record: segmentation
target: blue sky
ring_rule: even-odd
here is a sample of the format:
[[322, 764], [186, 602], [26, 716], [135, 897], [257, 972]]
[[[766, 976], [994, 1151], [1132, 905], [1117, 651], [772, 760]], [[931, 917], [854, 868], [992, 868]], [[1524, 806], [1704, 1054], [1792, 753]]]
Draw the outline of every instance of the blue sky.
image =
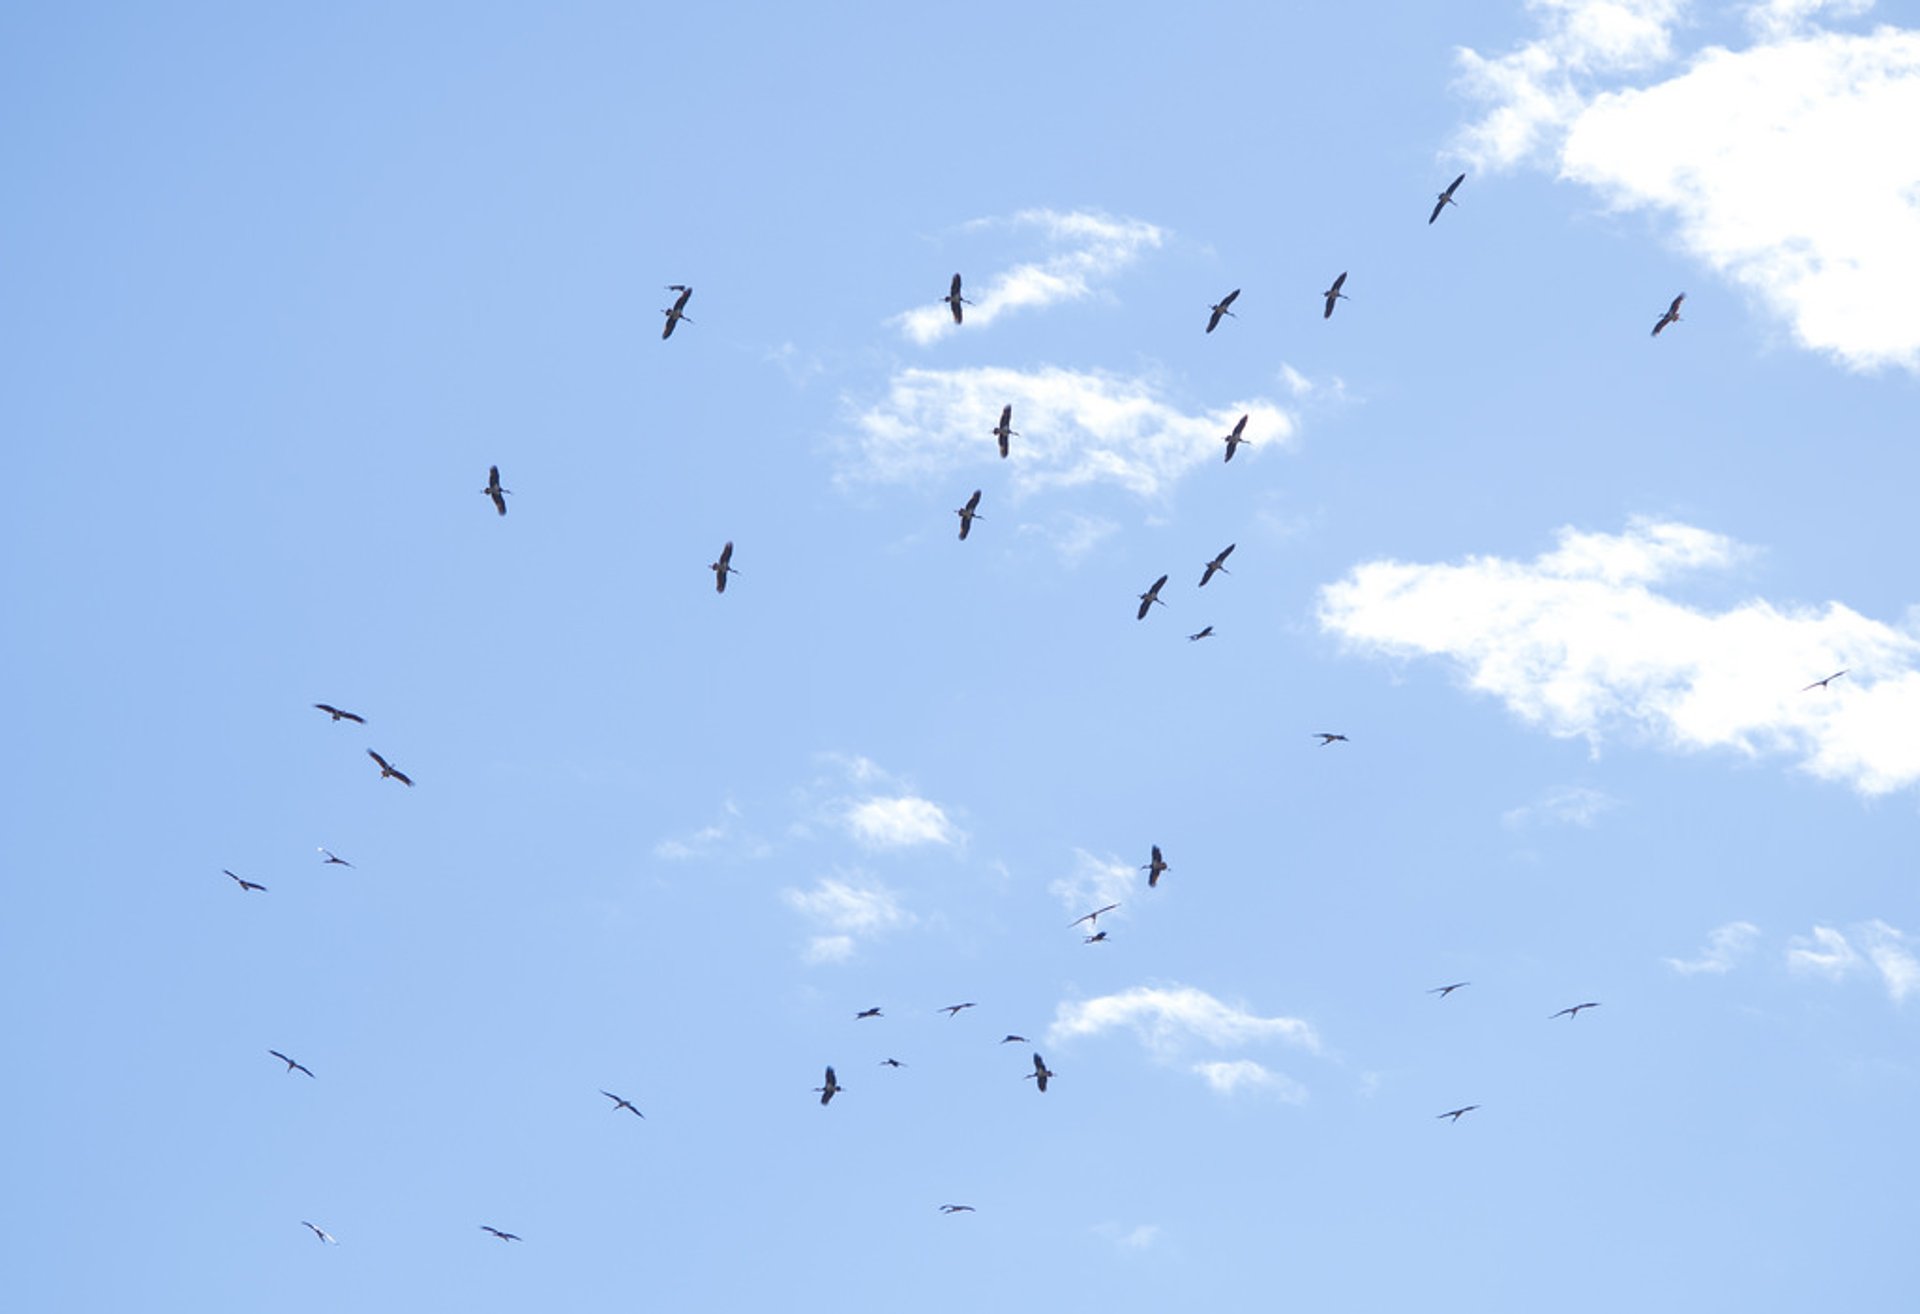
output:
[[[617, 6], [17, 7], [0, 18], [4, 265], [9, 892], [0, 953], [12, 1062], [0, 1107], [12, 1132], [0, 1246], [21, 1309], [567, 1308], [639, 1298], [719, 1308], [1300, 1306], [1439, 1309], [1804, 1308], [1905, 1292], [1920, 934], [1912, 872], [1920, 681], [1910, 528], [1920, 272], [1919, 37], [1910, 8], [1845, 1], [1569, 0], [1318, 12], [1273, 6], [710, 9]], [[957, 329], [938, 300], [957, 269], [973, 303]], [[718, 597], [706, 566], [730, 540], [739, 573]], [[495, 463], [512, 492], [504, 519], [478, 493]], [[1427, 225], [1433, 194], [1464, 169], [1457, 205]], [[982, 518], [962, 545], [954, 512], [977, 487]], [[1350, 299], [1323, 320], [1319, 293], [1344, 269]], [[1007, 402], [1018, 434], [1003, 462], [990, 431]], [[1101, 945], [1068, 922], [1111, 901]], [[1137, 596], [1165, 572], [1164, 607], [1136, 622]], [[1237, 287], [1236, 317], [1205, 334], [1208, 306]], [[1251, 444], [1225, 465], [1223, 436], [1244, 413]], [[676, 282], [692, 322], [659, 338]], [[417, 782], [380, 780], [373, 748]]]

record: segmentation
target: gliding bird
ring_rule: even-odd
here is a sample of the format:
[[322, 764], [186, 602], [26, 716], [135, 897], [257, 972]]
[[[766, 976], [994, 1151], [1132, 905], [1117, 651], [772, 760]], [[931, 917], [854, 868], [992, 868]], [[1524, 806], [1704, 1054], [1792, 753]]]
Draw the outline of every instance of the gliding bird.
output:
[[1212, 636], [1214, 627], [1210, 625], [1199, 632], [1188, 636], [1189, 641], [1195, 641]]
[[1585, 1002], [1562, 1010], [1552, 1015], [1549, 1020], [1552, 1020], [1564, 1015], [1573, 1018], [1577, 1018], [1578, 1013], [1584, 1009], [1600, 1006], [1598, 1002]]
[[855, 1016], [855, 1020], [860, 1020], [870, 1018], [877, 1018], [882, 1016], [882, 1011], [880, 1006], [875, 1006], [858, 1012]]
[[1477, 1105], [1465, 1106], [1436, 1115], [1437, 1118], [1450, 1118], [1456, 1123], [1466, 1113], [1477, 1109], [1482, 1106]]
[[1161, 850], [1158, 845], [1153, 845], [1151, 851], [1151, 860], [1149, 864], [1142, 864], [1140, 869], [1149, 870], [1149, 884], [1150, 888], [1156, 887], [1160, 876], [1171, 867], [1163, 861]]
[[1158, 596], [1161, 589], [1166, 583], [1169, 575], [1163, 574], [1150, 588], [1147, 592], [1139, 595], [1140, 603], [1136, 619], [1143, 620], [1153, 604], [1166, 605]]
[[623, 1108], [631, 1112], [637, 1117], [644, 1119], [644, 1115], [629, 1101], [608, 1091], [600, 1090], [601, 1094], [614, 1101], [614, 1105], [610, 1111], [616, 1112]]
[[351, 869], [354, 865], [338, 857], [324, 847], [318, 847], [318, 851], [323, 854], [323, 865], [342, 865]]
[[1470, 982], [1463, 981], [1429, 989], [1426, 993], [1434, 993], [1444, 998], [1457, 989], [1470, 985]]
[[1249, 419], [1249, 415], [1243, 415], [1236, 424], [1230, 434], [1225, 437], [1226, 449], [1225, 461], [1230, 463], [1238, 446], [1250, 442], [1242, 436]]
[[329, 714], [333, 721], [347, 720], [359, 724], [365, 724], [365, 718], [352, 712], [337, 708], [327, 704], [313, 704], [315, 708]]
[[313, 1078], [314, 1074], [308, 1068], [280, 1052], [276, 1050], [267, 1051], [274, 1057], [287, 1064], [287, 1071], [289, 1076], [295, 1069]]
[[1651, 331], [1651, 336], [1657, 336], [1670, 324], [1681, 321], [1680, 308], [1687, 294], [1683, 293], [1675, 297], [1667, 310], [1658, 320]]
[[518, 1241], [522, 1239], [518, 1235], [503, 1231], [488, 1225], [480, 1225], [480, 1229], [503, 1241]]
[[976, 489], [963, 507], [955, 510], [960, 519], [959, 539], [964, 542], [968, 537], [973, 520], [979, 517], [976, 510], [982, 495], [981, 490]]
[[1454, 193], [1463, 182], [1466, 176], [1463, 171], [1443, 192], [1437, 194], [1437, 200], [1429, 219], [1429, 225], [1433, 224], [1447, 205], [1458, 203], [1454, 200]]
[[1338, 299], [1348, 299], [1341, 290], [1347, 277], [1347, 272], [1343, 271], [1334, 281], [1329, 289], [1322, 293], [1325, 300], [1323, 319], [1330, 319]]
[[962, 278], [961, 273], [955, 273], [952, 277], [949, 294], [943, 299], [950, 308], [955, 325], [963, 324], [963, 315], [962, 306], [975, 304], [961, 296]]
[[1832, 680], [1847, 674], [1850, 667], [1836, 672], [1829, 676], [1805, 686], [1800, 692], [1810, 691], [1815, 688], [1826, 688]]
[[723, 594], [726, 588], [727, 574], [740, 573], [729, 565], [734, 543], [727, 541], [718, 560], [708, 566], [716, 575], [716, 591]]
[[229, 870], [223, 869], [223, 872], [236, 882], [244, 892], [257, 890], [265, 893], [268, 889], [262, 884], [245, 880]]
[[1089, 923], [1091, 928], [1097, 929], [1097, 921], [1098, 917], [1116, 909], [1121, 906], [1118, 902], [1100, 908], [1078, 918], [1069, 924], [1070, 928], [1084, 922]]
[[976, 1211], [974, 1206], [959, 1204], [945, 1204], [939, 1207], [941, 1213], [950, 1215], [962, 1212], [972, 1212]]
[[406, 775], [390, 765], [381, 755], [372, 749], [367, 749], [368, 754], [379, 766], [381, 770], [381, 778], [393, 778], [405, 785], [412, 788], [414, 782]]
[[1018, 436], [1018, 431], [1011, 430], [1010, 425], [1012, 407], [1010, 403], [1004, 406], [997, 427], [992, 431], [997, 438], [1000, 457], [1004, 459], [1009, 456], [1010, 436]]
[[1235, 317], [1229, 308], [1240, 294], [1240, 289], [1235, 289], [1224, 297], [1221, 301], [1212, 306], [1209, 320], [1206, 329], [1209, 334], [1214, 331], [1223, 316], [1228, 317]]
[[1033, 1056], [1034, 1072], [1026, 1075], [1027, 1079], [1036, 1079], [1040, 1093], [1046, 1092], [1048, 1080], [1056, 1074], [1047, 1068], [1041, 1055], [1036, 1051]]
[[935, 1010], [947, 1013], [950, 1018], [956, 1017], [959, 1012], [976, 1006], [974, 1002], [969, 1002], [948, 1006]]
[[480, 491], [491, 498], [499, 515], [504, 516], [506, 512], [505, 494], [510, 494], [512, 490], [503, 488], [500, 482], [500, 475], [497, 465], [490, 466], [488, 485]]
[[825, 1086], [813, 1089], [822, 1095], [820, 1103], [823, 1107], [828, 1105], [833, 1096], [844, 1088], [837, 1083], [833, 1066], [828, 1066], [825, 1070]]
[[662, 335], [663, 340], [670, 338], [678, 322], [684, 319], [689, 323], [694, 322], [684, 316], [684, 308], [691, 296], [693, 290], [690, 286], [680, 285], [670, 285], [667, 290], [673, 290], [679, 294], [672, 306], [661, 311], [667, 317]]
[[322, 1243], [338, 1245], [337, 1240], [330, 1234], [308, 1221], [302, 1219], [302, 1225], [308, 1227]]
[[1327, 732], [1312, 732], [1313, 736], [1318, 738], [1322, 741], [1320, 746], [1328, 746], [1336, 742], [1350, 742], [1346, 735]]
[[1199, 586], [1204, 587], [1217, 572], [1228, 573], [1223, 563], [1234, 550], [1236, 544], [1230, 544], [1207, 563]]

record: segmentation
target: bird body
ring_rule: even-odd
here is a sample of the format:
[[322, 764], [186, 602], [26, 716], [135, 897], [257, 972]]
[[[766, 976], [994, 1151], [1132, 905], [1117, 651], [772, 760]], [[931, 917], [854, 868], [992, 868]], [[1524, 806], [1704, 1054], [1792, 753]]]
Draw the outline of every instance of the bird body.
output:
[[945, 1204], [939, 1207], [941, 1212], [948, 1215], [964, 1212], [975, 1212], [975, 1206], [959, 1204]]
[[1351, 742], [1346, 735], [1327, 732], [1313, 732], [1314, 736], [1321, 740], [1320, 746], [1328, 746], [1337, 742]]
[[480, 492], [490, 497], [499, 515], [504, 516], [506, 512], [505, 494], [509, 494], [513, 490], [503, 488], [500, 481], [499, 468], [495, 465], [490, 467], [488, 484]]
[[1189, 641], [1197, 641], [1213, 635], [1214, 631], [1214, 627], [1210, 625], [1199, 632], [1188, 636]]
[[1109, 932], [1102, 930], [1087, 936], [1083, 937], [1083, 943], [1089, 944], [1102, 943], [1108, 941]]
[[1672, 299], [1668, 309], [1657, 321], [1651, 331], [1651, 336], [1657, 337], [1665, 328], [1681, 319], [1680, 308], [1686, 297], [1686, 293], [1682, 293]]
[[1338, 299], [1348, 299], [1341, 290], [1347, 277], [1347, 272], [1343, 271], [1322, 295], [1325, 299], [1323, 319], [1329, 319], [1334, 311]]
[[974, 304], [962, 296], [962, 275], [956, 272], [952, 277], [949, 294], [943, 299], [951, 311], [953, 322], [958, 325], [963, 323], [962, 305]]
[[1447, 205], [1458, 203], [1454, 200], [1454, 193], [1464, 180], [1466, 175], [1463, 171], [1443, 192], [1437, 194], [1436, 203], [1430, 215], [1429, 224], [1433, 224]]
[[1240, 294], [1240, 289], [1235, 289], [1211, 307], [1210, 317], [1206, 329], [1206, 333], [1212, 333], [1223, 317], [1235, 317], [1229, 308]]
[[723, 594], [726, 590], [727, 576], [733, 573], [741, 573], [729, 565], [734, 544], [730, 540], [724, 544], [722, 552], [716, 562], [710, 564], [709, 568], [716, 574], [716, 591]]
[[880, 1066], [887, 1066], [898, 1069], [907, 1066], [902, 1062], [893, 1058], [887, 1058], [880, 1061]]
[[331, 719], [336, 722], [343, 720], [351, 721], [358, 724], [365, 724], [365, 718], [352, 712], [322, 703], [315, 703], [314, 707], [330, 715]]
[[882, 1011], [880, 1007], [876, 1006], [858, 1012], [855, 1016], [856, 1020], [871, 1018], [877, 1018], [882, 1016]]
[[376, 751], [368, 748], [367, 753], [380, 767], [382, 779], [391, 778], [398, 780], [404, 785], [412, 787], [414, 782], [409, 777], [392, 766]]
[[518, 1241], [522, 1239], [518, 1235], [503, 1231], [488, 1225], [480, 1225], [480, 1229], [503, 1241]]
[[825, 1070], [825, 1084], [819, 1088], [813, 1088], [816, 1092], [821, 1094], [820, 1104], [824, 1106], [828, 1105], [835, 1094], [844, 1089], [837, 1082], [833, 1066], [827, 1066]]
[[1002, 1038], [1001, 1044], [1010, 1043], [1029, 1043], [1025, 1037], [1017, 1034], [1009, 1034]]
[[1018, 431], [1013, 431], [1010, 427], [1012, 406], [1010, 402], [1004, 406], [998, 424], [993, 432], [997, 439], [1000, 457], [1004, 459], [1009, 455], [1011, 436], [1018, 436]]
[[1228, 573], [1223, 563], [1235, 549], [1236, 544], [1230, 544], [1206, 564], [1203, 576], [1199, 583], [1199, 587], [1204, 587], [1216, 573]]
[[670, 338], [677, 324], [684, 319], [689, 323], [694, 322], [684, 315], [684, 309], [694, 291], [690, 286], [680, 285], [670, 285], [667, 290], [675, 291], [679, 294], [673, 304], [661, 312], [667, 317], [662, 334], [662, 340]]
[[1039, 1091], [1043, 1094], [1046, 1090], [1048, 1082], [1055, 1074], [1046, 1066], [1040, 1053], [1034, 1052], [1033, 1057], [1034, 1072], [1026, 1074], [1028, 1079], [1036, 1079]]
[[223, 869], [223, 872], [236, 882], [243, 892], [258, 891], [267, 892], [267, 888], [262, 884], [243, 879], [229, 870]]
[[982, 490], [976, 489], [963, 507], [955, 510], [960, 519], [959, 541], [965, 541], [969, 535], [972, 522], [977, 518], [985, 518], [978, 515], [977, 510], [982, 494]]
[[1249, 415], [1243, 415], [1225, 438], [1226, 447], [1225, 462], [1231, 462], [1238, 446], [1250, 442], [1242, 436], [1249, 419]]
[[1164, 871], [1169, 870], [1169, 865], [1164, 862], [1159, 845], [1153, 845], [1151, 851], [1151, 860], [1149, 864], [1142, 864], [1141, 869], [1149, 871], [1149, 888], [1157, 887], [1157, 883]]
[[644, 1120], [645, 1115], [640, 1112], [630, 1101], [611, 1092], [600, 1090], [602, 1095], [614, 1101], [611, 1111], [617, 1112], [622, 1109], [626, 1109], [638, 1117]]
[[1164, 574], [1154, 582], [1147, 592], [1139, 595], [1140, 602], [1136, 619], [1143, 620], [1146, 616], [1151, 606], [1157, 603], [1164, 606], [1164, 602], [1159, 597], [1159, 592], [1168, 580], [1168, 575]]

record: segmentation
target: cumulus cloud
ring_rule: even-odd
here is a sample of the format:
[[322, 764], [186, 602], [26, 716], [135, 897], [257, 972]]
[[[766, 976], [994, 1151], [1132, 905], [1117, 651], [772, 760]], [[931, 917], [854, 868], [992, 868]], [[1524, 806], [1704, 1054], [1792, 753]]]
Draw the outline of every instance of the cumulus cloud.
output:
[[1312, 1026], [1301, 1019], [1282, 1016], [1264, 1017], [1221, 1001], [1197, 988], [1179, 985], [1166, 987], [1138, 986], [1119, 993], [1059, 1004], [1048, 1040], [1056, 1042], [1122, 1028], [1132, 1030], [1149, 1049], [1161, 1055], [1169, 1055], [1194, 1040], [1218, 1047], [1264, 1041], [1278, 1041], [1317, 1052], [1320, 1039]]
[[914, 916], [903, 908], [894, 892], [881, 884], [857, 875], [850, 878], [822, 877], [810, 890], [784, 889], [782, 899], [817, 928], [806, 949], [810, 962], [842, 961], [852, 956], [860, 940], [874, 938], [913, 924]]
[[1303, 1103], [1307, 1097], [1306, 1088], [1293, 1079], [1272, 1071], [1252, 1060], [1241, 1060], [1204, 1062], [1193, 1065], [1192, 1071], [1204, 1078], [1212, 1089], [1223, 1095], [1232, 1095], [1243, 1091], [1267, 1094], [1290, 1103]]
[[893, 848], [929, 843], [953, 844], [959, 834], [940, 806], [927, 799], [907, 796], [869, 798], [852, 806], [847, 813], [847, 824], [857, 839], [874, 847]]
[[[1781, 607], [1756, 599], [1719, 611], [1684, 604], [1656, 588], [1689, 571], [1732, 564], [1746, 554], [1733, 540], [1682, 524], [1637, 520], [1618, 536], [1561, 530], [1558, 548], [1529, 561], [1473, 556], [1458, 564], [1364, 563], [1320, 592], [1319, 623], [1360, 650], [1382, 655], [1448, 657], [1473, 689], [1498, 696], [1519, 717], [1558, 736], [1584, 736], [1597, 745], [1609, 732], [1626, 731], [1679, 750], [1728, 749], [1750, 756], [1786, 754], [1812, 773], [1876, 796], [1920, 782], [1920, 641], [1911, 630], [1869, 619], [1834, 601], [1817, 608]], [[1845, 666], [1850, 674], [1825, 688], [1802, 689], [1808, 680]]]
[[1760, 933], [1756, 925], [1744, 921], [1734, 921], [1710, 931], [1706, 946], [1698, 957], [1688, 960], [1668, 958], [1667, 963], [1675, 971], [1685, 975], [1705, 973], [1723, 974], [1732, 970], [1738, 960], [1748, 952]]

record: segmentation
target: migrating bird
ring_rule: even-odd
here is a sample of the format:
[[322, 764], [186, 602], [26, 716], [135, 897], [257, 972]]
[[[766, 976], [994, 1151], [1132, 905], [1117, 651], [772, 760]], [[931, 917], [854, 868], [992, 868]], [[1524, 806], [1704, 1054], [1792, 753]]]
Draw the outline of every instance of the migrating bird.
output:
[[243, 891], [256, 891], [267, 892], [267, 887], [262, 884], [243, 879], [229, 870], [223, 869], [223, 872], [236, 882]]
[[1017, 431], [1011, 430], [1010, 425], [1012, 407], [1010, 403], [1004, 406], [998, 424], [992, 432], [997, 437], [1000, 457], [1004, 459], [1009, 456], [1010, 436], [1019, 436]]
[[313, 1079], [314, 1075], [308, 1068], [280, 1052], [276, 1050], [269, 1050], [269, 1054], [287, 1064], [287, 1071], [289, 1075], [295, 1070], [301, 1071]]
[[684, 315], [684, 308], [694, 291], [690, 286], [680, 285], [670, 285], [667, 290], [673, 290], [679, 294], [672, 306], [661, 311], [667, 317], [662, 335], [663, 340], [670, 338], [678, 322], [684, 319], [689, 323], [693, 322]]
[[323, 854], [323, 865], [340, 865], [352, 868], [353, 864], [336, 856], [329, 850], [324, 847], [318, 847], [318, 851]]
[[1102, 943], [1108, 940], [1109, 933], [1103, 930], [1095, 932], [1094, 934], [1083, 937], [1083, 943], [1089, 944]]
[[500, 475], [497, 465], [490, 466], [488, 485], [480, 491], [491, 498], [499, 515], [504, 516], [506, 512], [505, 494], [510, 494], [512, 490], [503, 488], [500, 482]]
[[1436, 1115], [1437, 1118], [1449, 1118], [1456, 1123], [1466, 1113], [1477, 1109], [1482, 1106], [1476, 1105], [1465, 1106]]
[[368, 755], [380, 766], [382, 779], [391, 777], [399, 781], [404, 785], [412, 787], [414, 782], [406, 775], [390, 765], [378, 752], [368, 748]]
[[518, 1235], [503, 1231], [488, 1225], [480, 1225], [480, 1229], [503, 1241], [518, 1241], [522, 1239]]
[[302, 1225], [310, 1229], [319, 1241], [326, 1244], [338, 1244], [337, 1240], [332, 1235], [308, 1221], [302, 1219]]
[[716, 575], [716, 591], [723, 594], [726, 588], [727, 574], [740, 573], [729, 564], [733, 549], [733, 542], [727, 541], [718, 560], [708, 566]]
[[828, 1105], [833, 1096], [844, 1088], [838, 1084], [833, 1067], [829, 1065], [825, 1070], [825, 1083], [822, 1087], [813, 1089], [822, 1095], [820, 1103], [823, 1107]]
[[887, 1058], [880, 1061], [880, 1066], [887, 1066], [898, 1069], [907, 1066], [902, 1062], [893, 1058]]
[[1667, 310], [1656, 322], [1651, 332], [1651, 336], [1657, 336], [1670, 324], [1681, 321], [1680, 308], [1687, 294], [1683, 293], [1674, 297]]
[[1349, 299], [1341, 290], [1347, 277], [1347, 272], [1343, 271], [1326, 291], [1321, 294], [1325, 299], [1323, 319], [1330, 319], [1338, 299]]
[[1235, 289], [1224, 297], [1221, 301], [1212, 306], [1209, 320], [1206, 329], [1206, 333], [1212, 333], [1219, 323], [1222, 317], [1235, 317], [1229, 308], [1240, 294], [1240, 289]]
[[1216, 573], [1228, 573], [1223, 563], [1234, 550], [1236, 544], [1230, 544], [1221, 551], [1210, 561], [1206, 564], [1204, 574], [1198, 586], [1204, 587]]
[[954, 324], [958, 325], [963, 322], [962, 306], [975, 304], [961, 296], [962, 282], [962, 275], [956, 272], [952, 277], [949, 294], [943, 299], [950, 308]]
[[1140, 869], [1149, 870], [1149, 884], [1150, 888], [1156, 887], [1159, 879], [1163, 872], [1169, 869], [1169, 865], [1163, 861], [1161, 850], [1158, 845], [1153, 845], [1151, 851], [1151, 860], [1149, 864], [1142, 864]]
[[1470, 985], [1470, 982], [1463, 981], [1429, 989], [1426, 993], [1434, 993], [1444, 998], [1457, 989]]
[[1116, 909], [1121, 905], [1117, 902], [1095, 910], [1076, 919], [1069, 924], [1070, 928], [1083, 922], [1089, 923], [1091, 927], [1097, 928], [1097, 921], [1098, 917]]
[[962, 1212], [975, 1212], [975, 1206], [960, 1204], [944, 1204], [938, 1208], [944, 1214], [956, 1214]]
[[1153, 604], [1157, 602], [1161, 605], [1165, 605], [1158, 596], [1161, 589], [1167, 582], [1168, 575], [1163, 574], [1150, 588], [1147, 592], [1139, 595], [1140, 603], [1136, 619], [1143, 620]]
[[861, 1011], [856, 1014], [856, 1020], [871, 1018], [876, 1018], [882, 1016], [882, 1010], [878, 1005]]
[[979, 518], [977, 508], [982, 494], [981, 490], [976, 489], [963, 507], [955, 510], [960, 519], [959, 539], [964, 542], [968, 537], [973, 520]]
[[1007, 1034], [1000, 1043], [1002, 1044], [1009, 1043], [1030, 1043], [1024, 1036], [1013, 1034]]
[[1327, 732], [1312, 732], [1313, 736], [1321, 740], [1320, 746], [1328, 746], [1336, 742], [1351, 742], [1346, 735]]
[[972, 1002], [958, 1004], [944, 1007], [935, 1011], [941, 1011], [947, 1013], [950, 1018], [957, 1016], [958, 1012], [977, 1006]]
[[365, 724], [365, 718], [352, 712], [337, 708], [327, 704], [317, 703], [312, 706], [329, 714], [334, 722], [346, 720], [359, 724]]
[[1585, 1002], [1562, 1010], [1552, 1015], [1549, 1020], [1552, 1020], [1564, 1015], [1572, 1018], [1576, 1017], [1581, 1010], [1599, 1006], [1599, 1002]]
[[1249, 415], [1243, 415], [1236, 424], [1231, 432], [1225, 437], [1226, 449], [1225, 462], [1231, 461], [1239, 445], [1251, 442], [1242, 436], [1249, 419]]
[[1814, 682], [1804, 687], [1800, 692], [1806, 692], [1816, 688], [1825, 688], [1834, 680], [1848, 673], [1850, 667], [1836, 672], [1829, 676]]
[[601, 1094], [614, 1101], [614, 1105], [610, 1111], [616, 1112], [623, 1108], [631, 1112], [637, 1117], [644, 1119], [644, 1115], [629, 1101], [608, 1091], [600, 1090]]
[[1214, 631], [1214, 627], [1210, 625], [1199, 632], [1188, 636], [1189, 641], [1197, 641], [1213, 635]]
[[1056, 1074], [1047, 1068], [1041, 1055], [1036, 1051], [1033, 1056], [1033, 1062], [1035, 1071], [1026, 1075], [1028, 1079], [1036, 1079], [1040, 1093], [1046, 1092], [1048, 1080]]
[[1436, 221], [1444, 208], [1448, 205], [1457, 203], [1454, 199], [1454, 193], [1463, 182], [1466, 176], [1463, 171], [1443, 192], [1437, 194], [1437, 200], [1429, 219], [1430, 225]]

